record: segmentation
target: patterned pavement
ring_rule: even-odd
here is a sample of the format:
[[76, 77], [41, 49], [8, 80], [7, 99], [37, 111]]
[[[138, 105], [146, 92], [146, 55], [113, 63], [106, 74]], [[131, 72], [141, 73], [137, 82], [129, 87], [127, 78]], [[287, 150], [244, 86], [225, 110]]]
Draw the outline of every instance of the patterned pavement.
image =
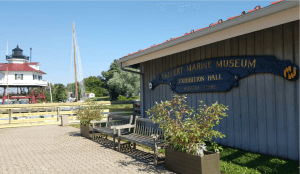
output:
[[0, 129], [0, 173], [7, 174], [52, 174], [62, 173], [71, 174], [93, 173], [98, 174], [115, 173], [113, 174], [134, 173], [174, 173], [165, 169], [165, 165], [162, 160], [156, 168], [153, 163], [153, 152], [145, 149], [139, 148], [131, 152], [127, 151], [120, 152], [113, 150], [110, 144], [112, 140], [98, 139], [95, 142], [89, 139], [80, 136], [80, 129], [68, 126], [64, 127], [57, 125], [49, 125], [47, 126], [41, 126], [12, 128]]

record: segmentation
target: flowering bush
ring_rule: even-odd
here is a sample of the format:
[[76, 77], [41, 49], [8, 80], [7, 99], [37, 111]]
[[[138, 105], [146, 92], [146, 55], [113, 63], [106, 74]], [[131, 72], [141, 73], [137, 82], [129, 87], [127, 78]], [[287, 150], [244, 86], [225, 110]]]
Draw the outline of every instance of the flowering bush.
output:
[[[186, 95], [181, 96], [175, 95], [172, 100], [159, 103], [157, 103], [149, 110], [147, 112], [155, 123], [160, 123], [160, 127], [164, 130], [164, 135], [166, 139], [165, 143], [169, 148], [187, 152], [194, 155], [203, 155], [203, 150], [205, 150], [205, 145], [204, 141], [211, 141], [213, 137], [218, 138], [218, 137], [222, 138], [226, 136], [218, 131], [211, 129], [217, 124], [218, 126], [221, 116], [227, 116], [226, 111], [228, 107], [221, 104], [215, 103], [210, 106], [204, 105], [200, 105], [200, 107], [197, 114], [192, 107], [188, 107], [185, 103]], [[216, 145], [214, 145], [215, 152], [218, 149]], [[202, 101], [199, 102], [203, 103]]]
[[78, 115], [78, 119], [79, 119], [81, 124], [87, 126], [91, 123], [89, 122], [93, 120], [97, 121], [101, 120], [103, 117], [103, 115], [102, 114], [104, 105], [100, 104], [98, 104], [94, 101], [88, 100], [87, 102], [87, 106], [82, 107], [77, 110], [76, 113]]

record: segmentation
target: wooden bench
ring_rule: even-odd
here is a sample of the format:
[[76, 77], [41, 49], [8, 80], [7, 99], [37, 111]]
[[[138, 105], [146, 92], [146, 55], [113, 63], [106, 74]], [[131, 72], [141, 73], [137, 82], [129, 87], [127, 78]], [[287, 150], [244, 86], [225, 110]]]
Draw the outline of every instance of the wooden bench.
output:
[[[126, 140], [133, 143], [133, 149], [137, 148], [136, 147], [136, 144], [138, 144], [149, 147], [153, 150], [154, 150], [154, 162], [156, 166], [158, 162], [158, 149], [164, 148], [164, 146], [163, 142], [164, 138], [163, 136], [164, 134], [160, 127], [159, 129], [159, 124], [154, 123], [151, 119], [139, 118], [136, 117], [135, 121], [133, 125], [124, 125], [115, 127], [118, 131], [118, 145], [119, 151], [121, 150], [121, 146], [120, 141], [122, 140]], [[126, 128], [134, 128], [133, 133], [130, 132], [125, 134], [120, 130], [124, 129], [128, 129]]]
[[[115, 140], [116, 137], [118, 136], [117, 131], [115, 128], [117, 126], [125, 125], [127, 124], [131, 124], [133, 119], [133, 118], [132, 114], [131, 116], [113, 115], [108, 115], [107, 120], [105, 121], [94, 121], [90, 122], [93, 124], [93, 130], [92, 132], [93, 142], [95, 138], [95, 133], [101, 133], [106, 135], [106, 139], [107, 139], [107, 135], [109, 135], [113, 137], [113, 148], [116, 149]], [[100, 123], [100, 125], [99, 127], [95, 127], [94, 124], [95, 123]], [[103, 127], [102, 128], [101, 123], [105, 123], [107, 124]], [[122, 132], [126, 133], [128, 131], [123, 130]]]

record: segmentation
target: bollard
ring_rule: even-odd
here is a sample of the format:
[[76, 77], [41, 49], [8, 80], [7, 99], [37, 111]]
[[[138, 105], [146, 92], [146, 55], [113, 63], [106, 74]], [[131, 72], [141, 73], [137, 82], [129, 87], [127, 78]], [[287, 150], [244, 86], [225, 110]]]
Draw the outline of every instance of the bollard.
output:
[[62, 115], [61, 118], [61, 126], [68, 126], [69, 124], [69, 120], [68, 115]]

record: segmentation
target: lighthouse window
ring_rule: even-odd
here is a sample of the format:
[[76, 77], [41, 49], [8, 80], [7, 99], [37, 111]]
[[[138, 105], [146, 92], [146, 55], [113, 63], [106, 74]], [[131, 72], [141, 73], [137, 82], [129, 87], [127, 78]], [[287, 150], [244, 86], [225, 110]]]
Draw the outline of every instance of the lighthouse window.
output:
[[15, 74], [15, 80], [23, 80], [23, 74]]
[[38, 76], [38, 80], [42, 80], [42, 76]]
[[37, 75], [33, 75], [33, 80], [37, 80]]

